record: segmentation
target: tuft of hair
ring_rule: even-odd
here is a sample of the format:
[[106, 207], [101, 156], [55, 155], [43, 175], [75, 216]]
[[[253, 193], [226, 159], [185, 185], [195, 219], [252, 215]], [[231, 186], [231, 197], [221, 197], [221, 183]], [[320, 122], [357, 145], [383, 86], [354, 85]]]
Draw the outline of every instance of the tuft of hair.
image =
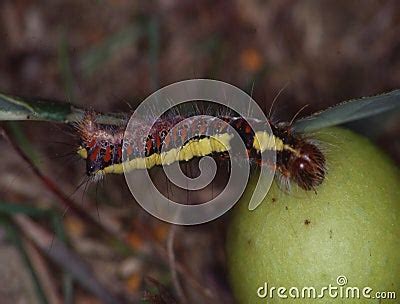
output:
[[76, 129], [81, 140], [86, 142], [90, 140], [93, 136], [96, 131], [98, 131], [99, 127], [96, 121], [97, 114], [96, 112], [92, 110], [87, 110], [89, 111], [85, 111], [82, 120], [79, 121], [74, 124], [74, 128]]

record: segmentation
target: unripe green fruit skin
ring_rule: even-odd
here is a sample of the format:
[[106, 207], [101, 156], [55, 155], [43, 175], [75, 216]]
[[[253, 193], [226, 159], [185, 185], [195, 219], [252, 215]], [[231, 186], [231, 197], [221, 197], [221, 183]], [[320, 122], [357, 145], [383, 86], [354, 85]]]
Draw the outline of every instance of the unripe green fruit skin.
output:
[[[400, 303], [400, 177], [398, 169], [384, 154], [366, 139], [350, 131], [339, 128], [331, 128], [322, 131], [317, 137], [326, 144], [328, 172], [325, 180], [317, 189], [317, 194], [296, 189], [287, 194], [274, 183], [262, 204], [253, 211], [248, 211], [248, 203], [257, 178], [252, 179], [245, 193], [233, 211], [227, 238], [227, 250], [229, 277], [237, 303]], [[269, 287], [298, 287], [301, 293], [301, 288], [307, 286], [315, 287], [318, 294], [323, 286], [338, 286], [335, 279], [343, 274], [349, 281], [344, 287], [372, 287], [371, 297], [378, 291], [395, 291], [397, 300], [357, 299], [330, 298], [327, 294], [321, 299], [283, 299], [277, 297], [276, 289], [273, 298], [259, 298], [256, 290], [267, 282]]]

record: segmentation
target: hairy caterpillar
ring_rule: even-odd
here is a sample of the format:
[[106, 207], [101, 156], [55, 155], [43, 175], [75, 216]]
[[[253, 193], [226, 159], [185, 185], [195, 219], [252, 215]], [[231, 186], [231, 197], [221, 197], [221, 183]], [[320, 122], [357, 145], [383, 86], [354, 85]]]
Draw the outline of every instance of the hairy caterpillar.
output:
[[[81, 140], [78, 152], [80, 156], [86, 160], [86, 172], [88, 176], [100, 177], [105, 174], [113, 173], [118, 174], [123, 174], [122, 157], [123, 146], [129, 155], [134, 156], [127, 168], [133, 169], [148, 169], [158, 165], [167, 165], [177, 161], [188, 161], [195, 157], [223, 154], [229, 149], [229, 142], [234, 135], [227, 129], [227, 124], [237, 131], [245, 145], [249, 157], [252, 162], [262, 166], [260, 154], [275, 150], [277, 156], [275, 167], [280, 179], [287, 185], [291, 179], [305, 190], [313, 190], [323, 182], [326, 172], [324, 155], [314, 142], [294, 131], [290, 123], [270, 123], [272, 130], [272, 134], [262, 131], [254, 132], [247, 121], [243, 117], [222, 116], [207, 125], [197, 116], [189, 117], [187, 123], [174, 130], [171, 137], [165, 137], [172, 127], [187, 117], [181, 116], [159, 118], [154, 125], [150, 134], [134, 134], [133, 138], [143, 138], [143, 142], [135, 142], [124, 139], [125, 126], [118, 127], [96, 123], [96, 112], [91, 111], [85, 113], [83, 120], [76, 125]], [[206, 129], [213, 133], [213, 137], [195, 135], [204, 133]], [[253, 123], [262, 127], [266, 122], [253, 119]], [[145, 157], [141, 157], [141, 150], [144, 142]], [[134, 131], [141, 133], [140, 125]]]
[[[328, 109], [290, 123], [284, 122], [263, 121], [251, 118], [247, 120], [229, 114], [219, 115], [219, 119], [206, 125], [194, 116], [179, 128], [174, 128], [174, 132], [171, 137], [165, 137], [173, 126], [187, 118], [181, 115], [167, 116], [158, 118], [152, 128], [150, 134], [141, 134], [140, 122], [133, 132], [138, 133], [132, 138], [141, 138], [140, 142], [131, 141], [129, 134], [124, 141], [125, 126], [115, 126], [97, 123], [97, 114], [92, 111], [85, 112], [83, 119], [75, 124], [80, 138], [78, 153], [86, 162], [86, 173], [89, 177], [100, 178], [106, 174], [112, 173], [119, 174], [123, 173], [122, 159], [123, 147], [131, 157], [127, 168], [131, 170], [136, 169], [149, 169], [154, 166], [168, 164], [177, 161], [187, 161], [195, 157], [201, 157], [207, 155], [222, 155], [229, 150], [229, 143], [233, 136], [228, 130], [225, 124], [221, 124], [221, 120], [230, 125], [240, 136], [246, 147], [248, 156], [252, 162], [261, 165], [273, 165], [278, 178], [286, 185], [293, 181], [304, 190], [314, 190], [324, 181], [326, 174], [326, 159], [324, 154], [313, 139], [305, 134], [327, 127], [337, 125], [396, 109], [400, 106], [399, 89], [388, 93], [344, 102]], [[276, 164], [262, 164], [260, 155], [269, 151], [276, 151]], [[272, 133], [261, 131], [254, 131], [250, 126], [249, 122], [262, 128], [262, 124], [269, 123]], [[213, 136], [196, 136], [206, 129], [210, 130]], [[139, 149], [145, 148], [144, 156]]]

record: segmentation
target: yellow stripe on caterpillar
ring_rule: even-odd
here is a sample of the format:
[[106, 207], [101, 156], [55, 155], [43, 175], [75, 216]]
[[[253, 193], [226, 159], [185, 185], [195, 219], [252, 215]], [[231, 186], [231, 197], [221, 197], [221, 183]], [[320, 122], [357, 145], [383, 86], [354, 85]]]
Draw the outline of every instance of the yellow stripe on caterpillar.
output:
[[[200, 157], [208, 155], [214, 152], [224, 152], [230, 150], [230, 141], [234, 135], [226, 134], [215, 135], [214, 137], [198, 139], [189, 141], [181, 148], [175, 148], [160, 154], [153, 154], [150, 156], [143, 158], [136, 158], [128, 161], [123, 164], [121, 163], [108, 166], [103, 169], [96, 172], [95, 175], [103, 175], [111, 173], [116, 174], [123, 174], [124, 170], [128, 171], [139, 169], [149, 169], [157, 165], [169, 165], [176, 161], [187, 161], [195, 157]], [[82, 158], [87, 157], [87, 153], [83, 152], [84, 149], [79, 149], [78, 153]]]
[[253, 144], [253, 148], [254, 148], [258, 151], [263, 152], [267, 150], [283, 151], [282, 150], [286, 148], [283, 142], [280, 138], [279, 138], [265, 131], [259, 131], [255, 133]]
[[81, 146], [79, 146], [77, 152], [77, 153], [81, 158], [86, 159], [87, 159], [88, 156], [87, 151], [86, 149]]
[[[200, 157], [208, 155], [214, 152], [218, 153], [225, 152], [230, 150], [230, 141], [232, 138], [234, 136], [226, 133], [225, 134], [221, 134], [210, 137], [195, 140], [191, 140], [186, 144], [179, 150], [178, 157], [174, 160], [183, 161], [187, 161], [195, 157]], [[165, 164], [170, 164], [169, 162]]]
[[268, 133], [264, 131], [260, 131], [256, 132], [254, 137], [253, 148], [262, 153], [263, 152], [267, 150], [272, 150], [279, 151], [288, 150], [293, 153], [297, 156], [299, 155], [299, 151], [289, 145], [284, 143], [281, 138], [278, 137]]

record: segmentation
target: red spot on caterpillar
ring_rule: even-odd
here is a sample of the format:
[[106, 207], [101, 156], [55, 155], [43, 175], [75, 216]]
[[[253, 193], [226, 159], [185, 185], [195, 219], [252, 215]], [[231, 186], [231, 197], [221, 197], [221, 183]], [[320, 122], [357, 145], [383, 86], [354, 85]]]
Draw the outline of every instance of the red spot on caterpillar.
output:
[[97, 159], [98, 154], [100, 149], [100, 147], [96, 146], [91, 152], [89, 155], [90, 155], [89, 159], [92, 161], [96, 161]]
[[178, 132], [177, 128], [174, 128], [172, 134], [172, 138], [170, 138], [170, 140], [169, 144], [172, 144], [173, 141], [174, 143], [177, 142], [178, 138], [179, 138], [178, 136]]
[[184, 143], [189, 139], [188, 136], [188, 132], [187, 127], [188, 126], [184, 125], [181, 132], [181, 137], [182, 143]]
[[[133, 151], [133, 149], [131, 145], [129, 145], [129, 147], [128, 145], [126, 149], [128, 156], [132, 155]], [[121, 155], [122, 157], [122, 153], [121, 151]]]
[[199, 132], [199, 134], [204, 134], [206, 132], [207, 128], [207, 123], [206, 125], [205, 121], [200, 121]]
[[158, 133], [156, 133], [155, 136], [155, 140], [156, 148], [157, 152], [160, 152], [161, 151], [161, 147], [162, 143], [161, 139]]
[[244, 131], [246, 134], [250, 134], [252, 131], [251, 127], [249, 126], [251, 125], [246, 124]]
[[111, 158], [111, 150], [109, 146], [107, 146], [105, 155], [104, 156], [104, 160], [106, 163], [110, 162]]
[[153, 148], [152, 150], [153, 144], [152, 139], [151, 137], [147, 139], [146, 144], [146, 156], [147, 156], [151, 155]]
[[93, 139], [86, 145], [90, 148], [93, 148], [96, 144], [96, 140], [94, 139]]

